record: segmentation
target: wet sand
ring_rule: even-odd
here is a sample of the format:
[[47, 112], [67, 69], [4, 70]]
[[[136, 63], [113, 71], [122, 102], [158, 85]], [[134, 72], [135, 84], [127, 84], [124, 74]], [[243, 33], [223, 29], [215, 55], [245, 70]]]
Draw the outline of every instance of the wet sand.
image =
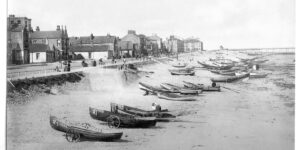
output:
[[[235, 92], [223, 88], [221, 92], [206, 92], [195, 101], [189, 102], [178, 102], [163, 100], [151, 95], [143, 96], [144, 92], [139, 89], [138, 82], [140, 81], [158, 85], [163, 82], [182, 84], [182, 80], [210, 84], [210, 78], [219, 76], [202, 69], [197, 69], [195, 76], [171, 76], [167, 69], [173, 68], [168, 64], [157, 64], [142, 66], [143, 70], [155, 71], [152, 75], [145, 76], [145, 74], [133, 75], [124, 75], [122, 71], [114, 69], [106, 69], [96, 68], [88, 71], [86, 78], [90, 81], [77, 84], [78, 88], [74, 90], [67, 90], [63, 93], [58, 95], [46, 95], [34, 97], [31, 101], [25, 104], [7, 104], [7, 149], [84, 149], [127, 149], [131, 150], [150, 149], [203, 149], [212, 150], [229, 149], [238, 150], [242, 149], [256, 150], [260, 149], [281, 150], [294, 150], [294, 133], [295, 75], [293, 63], [294, 55], [276, 55], [267, 57], [268, 61], [260, 69], [270, 74], [266, 78], [258, 79], [251, 79], [221, 85], [237, 90]], [[145, 109], [151, 109], [151, 104], [155, 102], [168, 109], [177, 116], [176, 122], [159, 122], [156, 127], [145, 129], [111, 129], [106, 125], [90, 117], [88, 110], [90, 106], [109, 110], [109, 102], [115, 102]], [[69, 120], [87, 122], [102, 128], [104, 132], [123, 131], [122, 140], [114, 142], [106, 142], [84, 141], [77, 143], [70, 143], [65, 140], [64, 134], [51, 128], [49, 121], [49, 114], [62, 118], [66, 116]], [[195, 62], [199, 57], [189, 64], [196, 64]], [[89, 87], [82, 90], [80, 86]]]

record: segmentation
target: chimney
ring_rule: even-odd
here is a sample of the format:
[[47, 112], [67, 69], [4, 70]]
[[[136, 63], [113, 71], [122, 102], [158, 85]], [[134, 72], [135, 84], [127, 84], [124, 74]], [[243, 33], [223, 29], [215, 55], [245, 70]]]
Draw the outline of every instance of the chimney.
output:
[[9, 18], [14, 18], [16, 16], [14, 15], [9, 15]]
[[57, 25], [57, 29], [55, 30], [60, 31], [60, 27], [61, 26]]
[[136, 34], [136, 31], [134, 30], [128, 30], [128, 34]]
[[36, 31], [40, 31], [40, 30], [39, 26], [36, 26]]
[[111, 36], [108, 32], [107, 35], [107, 37], [110, 37]]

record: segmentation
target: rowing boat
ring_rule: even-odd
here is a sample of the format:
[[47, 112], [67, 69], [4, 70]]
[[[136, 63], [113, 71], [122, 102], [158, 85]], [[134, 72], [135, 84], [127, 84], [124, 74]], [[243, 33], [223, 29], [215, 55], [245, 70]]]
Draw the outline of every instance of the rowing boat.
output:
[[66, 133], [66, 139], [70, 142], [77, 142], [82, 138], [93, 140], [106, 141], [111, 141], [115, 140], [120, 139], [123, 133], [124, 132], [108, 133], [104, 133], [99, 129], [92, 126], [86, 123], [84, 124], [78, 124], [67, 122], [66, 120], [60, 119], [54, 116], [50, 116], [50, 124], [53, 129]]
[[169, 69], [169, 71], [171, 74], [172, 75], [191, 75], [191, 76], [195, 75], [195, 71], [193, 69], [189, 68], [185, 69]]
[[211, 81], [214, 82], [231, 82], [244, 78], [249, 77], [250, 73], [246, 73], [239, 75], [235, 76], [223, 77], [215, 78], [211, 78]]
[[184, 86], [187, 88], [198, 90], [207, 91], [221, 91], [220, 88], [220, 86], [207, 86], [203, 84], [195, 84], [190, 82], [184, 81], [182, 82], [184, 82]]
[[118, 128], [119, 127], [138, 128], [145, 128], [152, 127], [156, 125], [156, 122], [155, 117], [139, 117], [132, 115], [120, 113], [110, 112], [111, 111], [102, 110], [90, 107], [89, 109], [90, 115], [93, 119], [95, 119], [106, 122], [108, 123], [109, 127], [114, 127]]
[[158, 92], [171, 92], [168, 90], [164, 89], [160, 87], [154, 86], [141, 82], [139, 82], [139, 86], [141, 90], [146, 91], [146, 93], [150, 93], [149, 92], [153, 94], [156, 94]]
[[114, 112], [118, 111], [119, 110], [124, 112], [127, 113], [138, 116], [143, 117], [155, 117], [157, 121], [166, 121], [171, 118], [175, 118], [176, 116], [175, 117], [174, 115], [164, 112], [169, 110], [160, 110], [162, 111], [152, 110], [153, 111], [144, 110], [137, 108], [125, 105], [118, 104], [114, 103], [111, 103], [111, 111]]
[[194, 89], [190, 89], [181, 87], [168, 83], [161, 83], [161, 85], [160, 83], [161, 87], [166, 89], [167, 90], [168, 90], [173, 93], [188, 94], [201, 94], [202, 92], [202, 90], [200, 89], [196, 90]]
[[194, 96], [183, 96], [178, 94], [172, 93], [157, 93], [157, 95], [160, 99], [164, 99], [174, 101], [195, 101], [196, 99], [196, 97]]

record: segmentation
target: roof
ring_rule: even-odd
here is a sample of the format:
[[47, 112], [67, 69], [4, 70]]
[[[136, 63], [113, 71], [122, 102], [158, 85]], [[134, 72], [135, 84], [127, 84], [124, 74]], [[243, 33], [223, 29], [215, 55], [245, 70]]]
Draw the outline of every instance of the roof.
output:
[[61, 30], [59, 31], [36, 31], [30, 34], [30, 38], [33, 39], [46, 39], [44, 38], [55, 39], [62, 38], [62, 34], [63, 35]]
[[69, 49], [70, 52], [104, 52], [109, 50], [109, 46], [105, 45], [96, 45], [92, 46], [80, 45], [71, 45]]
[[44, 44], [30, 44], [29, 47], [29, 49], [31, 53], [36, 52], [45, 52], [50, 50], [50, 47], [48, 45]]
[[121, 41], [118, 43], [118, 47], [120, 47], [122, 49], [133, 49], [133, 43], [130, 41]]
[[183, 41], [186, 43], [191, 43], [202, 42], [199, 40], [194, 38], [190, 38]]
[[90, 43], [97, 44], [113, 43], [114, 43], [114, 42], [116, 38], [115, 36], [94, 36], [94, 37], [93, 41], [90, 36], [82, 36], [80, 37], [71, 37], [70, 36], [69, 41], [71, 45], [78, 44], [92, 44]]
[[161, 38], [155, 34], [151, 36], [149, 36], [147, 37], [151, 40], [158, 40], [156, 41], [161, 40]]

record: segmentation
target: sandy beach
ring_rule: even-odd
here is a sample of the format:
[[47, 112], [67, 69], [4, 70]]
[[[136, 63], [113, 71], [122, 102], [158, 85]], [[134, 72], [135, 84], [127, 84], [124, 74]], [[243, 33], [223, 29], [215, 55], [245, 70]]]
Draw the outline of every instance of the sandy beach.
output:
[[[234, 83], [225, 83], [219, 84], [235, 91], [221, 88], [221, 92], [205, 92], [194, 101], [190, 102], [177, 102], [159, 99], [154, 95], [143, 96], [144, 92], [139, 89], [138, 82], [144, 82], [154, 85], [158, 85], [163, 82], [167, 82], [182, 85], [183, 81], [187, 81], [206, 84], [211, 84], [210, 78], [220, 76], [201, 68], [196, 68], [196, 76], [172, 76], [167, 69], [172, 69], [171, 62], [165, 61], [160, 63], [152, 64], [138, 67], [140, 69], [155, 72], [151, 74], [125, 74], [117, 69], [94, 68], [85, 72], [85, 79], [77, 83], [68, 83], [75, 88], [65, 89], [57, 95], [44, 94], [32, 97], [29, 102], [22, 104], [7, 104], [7, 150], [21, 149], [25, 150], [38, 149], [85, 149], [89, 150], [96, 149], [117, 149], [140, 150], [144, 149], [151, 150], [155, 149], [182, 150], [191, 149], [220, 150], [224, 149], [239, 150], [294, 150], [295, 92], [295, 74], [294, 55], [272, 55], [264, 58], [269, 60], [260, 66], [260, 70], [268, 73], [267, 78], [242, 80]], [[104, 123], [91, 118], [88, 110], [89, 106], [110, 110], [110, 101], [149, 110], [153, 102], [160, 104], [162, 108], [166, 108], [173, 114], [177, 116], [174, 122], [158, 122], [156, 127], [144, 129], [129, 129], [125, 128], [111, 129]], [[124, 133], [121, 140], [113, 142], [85, 141], [74, 143], [70, 143], [65, 139], [64, 134], [51, 128], [49, 121], [50, 114], [73, 121], [86, 122], [101, 128], [103, 132], [120, 131]], [[182, 55], [178, 58], [192, 65], [197, 65], [197, 61], [207, 59], [211, 54], [194, 53]]]

